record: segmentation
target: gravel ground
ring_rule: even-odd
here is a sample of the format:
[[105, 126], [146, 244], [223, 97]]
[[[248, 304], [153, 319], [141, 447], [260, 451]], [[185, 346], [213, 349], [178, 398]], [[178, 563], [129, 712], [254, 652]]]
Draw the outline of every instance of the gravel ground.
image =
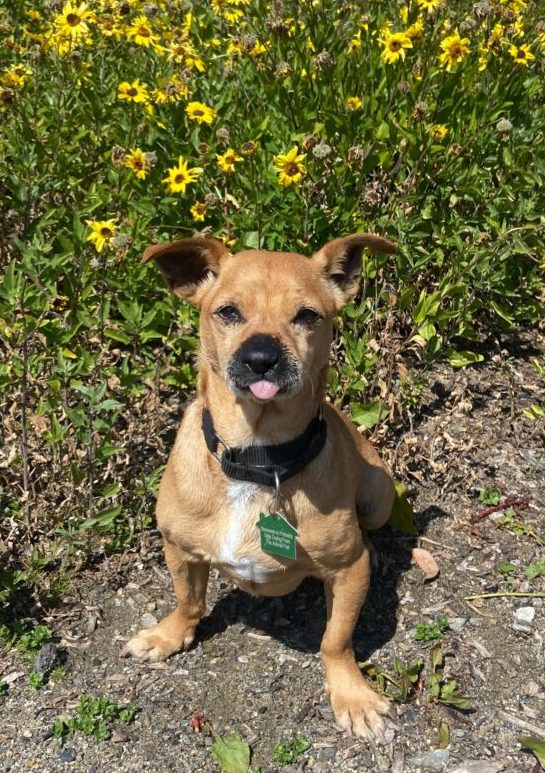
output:
[[[386, 527], [373, 537], [380, 561], [356, 633], [357, 657], [394, 674], [394, 657], [407, 664], [423, 657], [427, 674], [432, 643], [415, 640], [415, 623], [433, 621], [443, 612], [451, 623], [442, 640], [446, 678], [455, 679], [460, 693], [472, 697], [472, 710], [464, 713], [426, 699], [426, 681], [421, 679], [410, 702], [394, 706], [387, 745], [373, 747], [340, 734], [333, 725], [332, 713], [322, 691], [322, 670], [317, 652], [326, 614], [320, 585], [310, 581], [284, 599], [257, 599], [246, 596], [216, 574], [211, 579], [208, 612], [200, 627], [197, 647], [156, 666], [119, 659], [119, 651], [134, 630], [163, 616], [174, 600], [157, 533], [144, 534], [137, 550], [112, 558], [80, 574], [75, 590], [54, 610], [33, 609], [36, 618], [52, 627], [66, 653], [66, 678], [36, 691], [27, 684], [28, 666], [13, 652], [0, 654], [0, 676], [9, 686], [0, 701], [0, 765], [3, 772], [67, 770], [84, 773], [139, 771], [218, 771], [209, 749], [211, 738], [189, 726], [196, 711], [202, 712], [219, 734], [236, 731], [252, 746], [252, 765], [264, 771], [391, 771], [446, 770], [455, 773], [537, 773], [539, 767], [534, 756], [520, 750], [519, 735], [545, 734], [545, 598], [507, 596], [466, 600], [475, 594], [545, 592], [545, 578], [525, 579], [524, 570], [530, 563], [545, 559], [545, 549], [531, 533], [514, 534], [501, 527], [502, 510], [483, 514], [487, 506], [477, 500], [478, 489], [499, 489], [503, 498], [514, 497], [516, 514], [527, 528], [543, 537], [542, 494], [545, 478], [543, 427], [523, 417], [522, 410], [542, 397], [543, 384], [530, 364], [531, 351], [500, 355], [480, 367], [457, 372], [439, 365], [428, 374], [423, 408], [412, 424], [388, 436], [381, 452], [409, 487], [420, 535], [413, 540]], [[130, 725], [114, 724], [112, 738], [103, 742], [78, 734], [62, 743], [50, 735], [54, 719], [72, 715], [81, 695], [108, 696], [112, 701], [137, 705], [141, 710]], [[274, 758], [275, 745], [303, 735], [312, 745], [292, 766], [281, 768]], [[440, 576], [428, 582], [410, 556], [416, 545], [431, 552], [440, 566]], [[440, 750], [437, 727], [441, 719], [450, 729], [449, 747]], [[497, 570], [500, 560], [513, 565], [508, 575]]]

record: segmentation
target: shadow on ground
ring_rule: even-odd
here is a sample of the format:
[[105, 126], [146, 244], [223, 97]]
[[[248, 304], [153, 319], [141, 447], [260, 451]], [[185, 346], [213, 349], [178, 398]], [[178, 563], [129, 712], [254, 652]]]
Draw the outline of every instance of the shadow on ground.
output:
[[[221, 597], [216, 603], [210, 614], [200, 622], [197, 639], [204, 642], [223, 632], [232, 625], [240, 623], [271, 636], [280, 643], [303, 652], [316, 653], [319, 649], [326, 622], [325, 602], [321, 582], [308, 578], [292, 594], [279, 598], [255, 597], [239, 590], [234, 590]], [[378, 568], [374, 570], [366, 602], [360, 614], [354, 636], [354, 644], [357, 660], [367, 660], [374, 651], [378, 650], [393, 638], [397, 627], [398, 589], [402, 577], [411, 564], [411, 551], [419, 538], [404, 535], [386, 526], [374, 535], [372, 540], [378, 555]], [[439, 518], [449, 517], [448, 513], [438, 507], [429, 507], [415, 516], [420, 529], [420, 536], [424, 535], [430, 523]]]

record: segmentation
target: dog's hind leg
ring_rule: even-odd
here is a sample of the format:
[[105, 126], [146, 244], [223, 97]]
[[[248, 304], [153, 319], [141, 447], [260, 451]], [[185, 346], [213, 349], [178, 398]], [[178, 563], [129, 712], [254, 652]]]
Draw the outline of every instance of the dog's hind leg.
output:
[[392, 478], [389, 472], [379, 459], [377, 454], [376, 464], [372, 464], [365, 460], [361, 460], [361, 473], [359, 477], [359, 485], [356, 494], [356, 507], [359, 523], [365, 531], [378, 529], [387, 522], [391, 514], [395, 496], [395, 489]]
[[209, 563], [188, 561], [184, 552], [171, 543], [165, 540], [165, 558], [172, 578], [177, 599], [177, 606], [175, 610], [153, 627], [141, 631], [127, 643], [121, 654], [125, 656], [131, 655], [145, 661], [157, 662], [165, 660], [177, 651], [188, 649], [193, 641], [196, 627], [205, 610], [205, 600], [209, 569]]

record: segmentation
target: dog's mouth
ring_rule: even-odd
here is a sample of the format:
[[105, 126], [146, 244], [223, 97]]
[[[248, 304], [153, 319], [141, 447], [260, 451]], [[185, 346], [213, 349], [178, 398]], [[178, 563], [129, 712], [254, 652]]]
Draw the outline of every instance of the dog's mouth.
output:
[[261, 400], [271, 400], [278, 394], [281, 388], [279, 385], [267, 380], [263, 379], [250, 384], [248, 387], [252, 394], [257, 398]]
[[259, 334], [248, 338], [233, 355], [227, 369], [227, 382], [232, 391], [239, 397], [244, 397], [261, 402], [267, 402], [292, 395], [301, 390], [301, 375], [299, 366], [281, 342], [271, 336]]

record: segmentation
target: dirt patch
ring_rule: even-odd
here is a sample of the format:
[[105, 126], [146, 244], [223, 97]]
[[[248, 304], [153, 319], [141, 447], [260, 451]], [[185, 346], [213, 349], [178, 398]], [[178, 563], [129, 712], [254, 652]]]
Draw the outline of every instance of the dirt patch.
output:
[[[298, 735], [307, 737], [312, 746], [290, 770], [349, 771], [455, 770], [462, 761], [480, 760], [478, 771], [530, 772], [536, 769], [535, 757], [521, 751], [517, 739], [537, 728], [545, 738], [544, 598], [511, 596], [465, 599], [483, 593], [544, 593], [545, 578], [524, 576], [527, 567], [545, 559], [542, 495], [545, 479], [543, 427], [522, 414], [541, 395], [543, 386], [525, 354], [505, 355], [476, 369], [458, 371], [438, 366], [429, 375], [420, 419], [387, 438], [382, 452], [409, 486], [418, 521], [418, 541], [385, 528], [373, 537], [380, 561], [355, 636], [358, 657], [394, 674], [394, 657], [407, 664], [422, 658], [427, 664], [433, 643], [415, 640], [416, 622], [433, 622], [443, 612], [451, 622], [442, 639], [446, 679], [455, 679], [459, 692], [472, 698], [472, 712], [461, 712], [426, 699], [426, 684], [420, 684], [411, 702], [394, 706], [390, 740], [385, 746], [371, 747], [335, 731], [331, 710], [322, 690], [322, 670], [317, 652], [326, 614], [320, 584], [308, 581], [296, 593], [281, 599], [254, 599], [238, 591], [216, 574], [211, 578], [207, 617], [201, 623], [197, 647], [156, 667], [119, 659], [120, 647], [142, 622], [163, 616], [174, 601], [156, 532], [144, 535], [136, 551], [110, 559], [79, 577], [76, 595], [54, 610], [34, 610], [53, 628], [68, 652], [66, 679], [35, 692], [24, 676], [14, 679], [0, 702], [1, 770], [16, 771], [192, 771], [218, 770], [208, 750], [209, 739], [189, 726], [195, 711], [202, 711], [219, 733], [237, 731], [252, 745], [252, 764], [265, 772], [281, 769], [273, 755], [274, 746]], [[102, 743], [78, 734], [62, 745], [50, 735], [54, 718], [72, 713], [80, 695], [106, 695], [115, 702], [136, 704], [142, 709], [131, 725], [115, 726], [113, 738]], [[436, 580], [425, 584], [420, 569], [411, 562], [411, 548], [417, 544], [433, 553], [442, 570]], [[510, 522], [502, 509], [483, 515], [487, 505], [477, 500], [477, 491], [495, 489], [516, 503]], [[0, 666], [2, 678], [27, 670], [13, 653], [4, 653]], [[450, 727], [450, 745], [441, 755], [421, 757], [439, 746], [437, 727], [441, 719]]]

